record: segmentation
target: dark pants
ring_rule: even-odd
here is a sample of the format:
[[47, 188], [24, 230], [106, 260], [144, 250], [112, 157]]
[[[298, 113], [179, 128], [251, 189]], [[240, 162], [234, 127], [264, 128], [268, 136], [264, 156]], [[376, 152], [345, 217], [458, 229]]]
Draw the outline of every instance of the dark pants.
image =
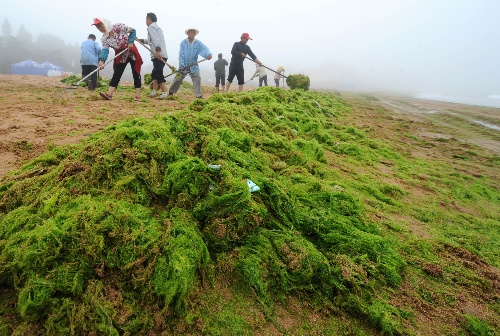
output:
[[280, 83], [280, 79], [274, 79], [276, 86], [277, 87], [281, 86], [279, 85]]
[[[95, 65], [82, 65], [82, 78], [86, 77], [88, 75], [93, 71], [97, 69], [97, 66]], [[95, 73], [91, 75], [89, 79], [92, 81], [93, 87], [94, 88], [96, 88], [97, 84], [97, 72], [95, 72]]]
[[116, 88], [118, 85], [122, 76], [124, 71], [127, 64], [130, 63], [131, 68], [134, 81], [134, 87], [137, 88], [141, 88], [141, 76], [134, 69], [135, 61], [129, 58], [128, 58], [126, 63], [122, 63], [114, 64], [113, 68], [114, 72], [112, 78], [110, 82], [110, 86]]
[[229, 71], [228, 77], [227, 79], [229, 83], [232, 83], [233, 80], [236, 75], [238, 81], [238, 85], [243, 85], [244, 83], [244, 69], [243, 67], [239, 68], [231, 68], [230, 66]]
[[225, 75], [220, 75], [222, 76], [216, 76], [216, 82], [215, 87], [219, 87], [220, 83], [223, 87], [225, 84]]
[[263, 86], [262, 85], [262, 82], [264, 82], [265, 86], [269, 86], [267, 84], [267, 74], [266, 76], [260, 77], [259, 78], [259, 87]]
[[[157, 81], [158, 85], [159, 84], [166, 81], [163, 74], [163, 71], [165, 64], [164, 62], [157, 58], [153, 58], [152, 61], [153, 62], [152, 79]], [[167, 59], [168, 58], [164, 58], [163, 59], [166, 63]]]

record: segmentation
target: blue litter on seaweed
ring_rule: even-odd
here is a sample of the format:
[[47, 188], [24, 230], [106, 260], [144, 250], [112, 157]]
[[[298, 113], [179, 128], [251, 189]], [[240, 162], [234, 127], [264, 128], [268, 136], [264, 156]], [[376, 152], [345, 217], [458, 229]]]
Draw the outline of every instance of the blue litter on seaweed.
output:
[[255, 192], [260, 190], [260, 187], [255, 184], [254, 182], [249, 179], [246, 179], [247, 184], [249, 188], [250, 192]]

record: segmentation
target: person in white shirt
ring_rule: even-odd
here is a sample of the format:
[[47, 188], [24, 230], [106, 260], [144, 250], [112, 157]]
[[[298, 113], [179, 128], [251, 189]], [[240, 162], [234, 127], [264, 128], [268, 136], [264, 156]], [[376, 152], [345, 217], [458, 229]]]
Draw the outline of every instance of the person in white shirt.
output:
[[151, 59], [153, 63], [152, 78], [153, 89], [150, 95], [153, 98], [157, 96], [158, 85], [162, 92], [160, 99], [166, 99], [167, 97], [166, 81], [163, 74], [163, 70], [168, 57], [165, 44], [165, 41], [162, 29], [157, 25], [157, 16], [153, 13], [147, 13], [146, 22], [148, 33], [148, 38], [140, 41], [148, 44], [152, 52], [151, 55]]
[[264, 67], [261, 65], [256, 64], [256, 68], [255, 72], [250, 80], [257, 76], [259, 77], [259, 87], [262, 87], [262, 83], [264, 82], [264, 85], [267, 86], [267, 73]]

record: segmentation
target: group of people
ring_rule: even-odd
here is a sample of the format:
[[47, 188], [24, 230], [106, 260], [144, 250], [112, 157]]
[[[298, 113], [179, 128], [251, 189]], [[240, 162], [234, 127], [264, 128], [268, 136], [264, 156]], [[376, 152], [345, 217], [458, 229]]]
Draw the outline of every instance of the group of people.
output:
[[[256, 69], [253, 75], [250, 79], [249, 81], [258, 76], [259, 80], [259, 87], [262, 87], [262, 83], [264, 83], [264, 86], [268, 86], [267, 81], [267, 73], [264, 66], [256, 64]], [[279, 87], [280, 80], [284, 74], [284, 68], [283, 66], [279, 66], [275, 72], [274, 79], [276, 87]]]
[[[134, 42], [137, 41], [150, 51], [153, 68], [152, 73], [153, 87], [150, 96], [165, 99], [176, 94], [187, 74], [191, 77], [196, 98], [202, 98], [201, 85], [201, 80], [198, 57], [200, 56], [210, 61], [212, 54], [208, 47], [195, 37], [200, 33], [196, 28], [192, 27], [185, 30], [187, 37], [181, 41], [179, 53], [179, 67], [167, 94], [166, 80], [163, 72], [165, 65], [172, 68], [167, 62], [168, 58], [163, 32], [157, 23], [157, 16], [153, 13], [146, 13], [146, 21], [148, 36], [144, 39], [138, 39], [135, 29], [123, 23], [112, 24], [108, 19], [100, 17], [94, 19], [92, 24], [102, 33], [101, 43], [102, 49], [96, 41], [95, 34], [90, 34], [86, 41], [82, 43], [82, 55], [81, 59], [82, 71], [82, 77], [89, 76], [87, 81], [89, 89], [93, 90], [97, 84], [97, 71], [105, 67], [110, 48], [114, 48], [113, 73], [107, 92], [99, 93], [105, 100], [111, 100], [128, 63], [131, 68], [136, 92], [133, 100], [140, 101], [142, 58]], [[232, 48], [227, 83], [225, 81], [225, 67], [229, 65], [220, 52], [214, 66], [217, 92], [221, 84], [227, 92], [236, 76], [240, 93], [243, 89], [244, 79], [243, 62], [248, 55], [257, 65], [257, 69], [264, 69], [258, 72], [260, 87], [263, 81], [267, 87], [267, 75], [262, 64], [246, 43], [251, 39], [248, 33], [243, 33], [239, 41], [234, 43]], [[284, 69], [280, 66], [276, 72], [275, 79], [277, 88]]]

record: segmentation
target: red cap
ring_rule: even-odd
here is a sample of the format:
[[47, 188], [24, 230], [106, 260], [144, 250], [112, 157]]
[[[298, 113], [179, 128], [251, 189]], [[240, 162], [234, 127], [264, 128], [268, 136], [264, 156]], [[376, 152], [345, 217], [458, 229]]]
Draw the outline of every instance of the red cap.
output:
[[93, 24], [90, 25], [96, 25], [101, 23], [101, 21], [99, 19], [95, 18], [94, 17], [94, 21]]
[[248, 33], [244, 33], [240, 36], [243, 38], [245, 38], [249, 40], [252, 40], [252, 37], [251, 39]]

